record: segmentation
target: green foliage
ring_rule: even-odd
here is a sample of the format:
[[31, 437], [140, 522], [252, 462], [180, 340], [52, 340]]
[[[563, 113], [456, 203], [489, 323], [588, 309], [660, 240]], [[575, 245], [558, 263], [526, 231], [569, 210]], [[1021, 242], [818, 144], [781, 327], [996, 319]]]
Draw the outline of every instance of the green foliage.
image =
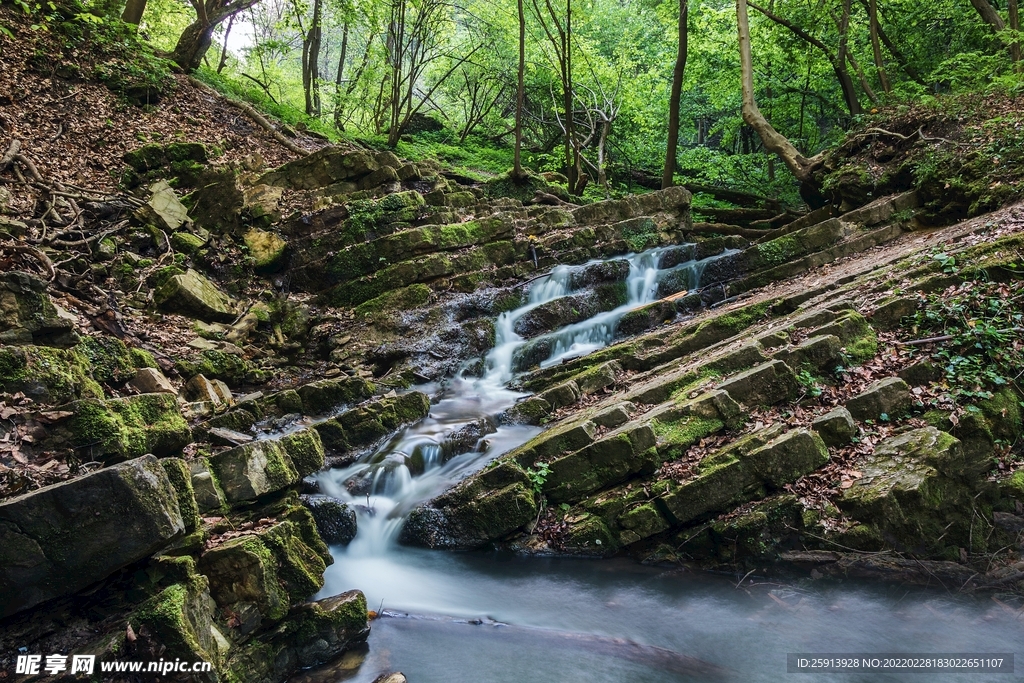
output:
[[527, 468], [526, 475], [537, 498], [542, 495], [543, 488], [551, 471], [547, 463], [537, 463], [536, 468]]
[[[941, 338], [933, 357], [943, 368], [951, 397], [958, 403], [991, 397], [993, 390], [1015, 383], [1024, 364], [1024, 351], [1018, 341], [1024, 326], [1024, 281], [1015, 278], [1008, 283], [995, 282], [981, 276], [944, 292], [930, 295], [914, 317], [913, 334]], [[1013, 263], [1014, 268], [1021, 268], [1020, 263]]]
[[805, 368], [796, 374], [796, 378], [799, 384], [805, 388], [805, 393], [816, 398], [822, 395], [823, 389], [820, 385], [817, 378]]

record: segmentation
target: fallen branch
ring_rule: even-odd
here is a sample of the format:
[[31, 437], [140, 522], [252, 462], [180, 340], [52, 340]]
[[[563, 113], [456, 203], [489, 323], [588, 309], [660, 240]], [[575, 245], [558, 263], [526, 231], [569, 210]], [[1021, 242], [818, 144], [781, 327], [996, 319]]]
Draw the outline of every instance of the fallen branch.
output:
[[56, 275], [56, 270], [51, 260], [41, 251], [31, 246], [26, 245], [8, 244], [0, 244], [0, 249], [11, 252], [28, 254], [37, 260], [46, 268], [48, 275], [48, 280], [52, 281]]
[[301, 156], [308, 156], [310, 152], [300, 147], [291, 141], [279, 131], [263, 116], [251, 106], [241, 101], [225, 97], [194, 77], [189, 77], [189, 81], [198, 88], [222, 100], [227, 104], [243, 111], [256, 123], [270, 133], [275, 140], [294, 153]]
[[0, 159], [0, 172], [6, 169], [20, 151], [21, 147], [21, 141], [13, 138], [8, 149]]
[[[897, 341], [896, 344], [903, 346], [913, 346], [950, 341], [956, 338], [954, 335], [944, 335], [940, 336], [914, 340], [905, 342]], [[1024, 327], [1015, 327], [995, 331], [994, 334], [1024, 333]]]

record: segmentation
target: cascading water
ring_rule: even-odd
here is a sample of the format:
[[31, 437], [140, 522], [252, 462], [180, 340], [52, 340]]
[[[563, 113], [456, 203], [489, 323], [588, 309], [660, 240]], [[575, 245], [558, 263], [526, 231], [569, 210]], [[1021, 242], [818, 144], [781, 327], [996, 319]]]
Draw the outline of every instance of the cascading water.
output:
[[[517, 321], [538, 307], [575, 293], [574, 280], [589, 268], [602, 263], [595, 261], [579, 266], [560, 266], [531, 285], [526, 304], [500, 315], [495, 322], [496, 343], [485, 359], [483, 376], [476, 378], [458, 376], [439, 391], [440, 400], [431, 407], [430, 416], [402, 431], [376, 451], [355, 464], [320, 475], [324, 492], [352, 503], [359, 513], [358, 534], [341, 556], [364, 558], [386, 552], [394, 543], [406, 515], [417, 505], [431, 498], [486, 463], [531, 438], [540, 428], [522, 425], [500, 425], [477, 450], [444, 460], [441, 445], [451, 433], [476, 421], [492, 421], [524, 395], [506, 388], [515, 373], [517, 352], [529, 343], [514, 331]], [[613, 340], [619, 320], [628, 312], [657, 299], [660, 284], [671, 277], [673, 286], [697, 287], [705, 263], [690, 260], [661, 271], [658, 267], [666, 248], [660, 248], [614, 260], [627, 262], [626, 301], [615, 308], [539, 337], [552, 348], [542, 367], [604, 347]], [[420, 387], [430, 394], [440, 387]], [[351, 487], [352, 481], [361, 481], [361, 487]]]
[[[1021, 623], [970, 605], [955, 606], [964, 624], [935, 620], [935, 610], [951, 611], [947, 596], [911, 596], [903, 589], [893, 600], [880, 589], [862, 590], [848, 584], [831, 590], [772, 588], [776, 583], [738, 592], [733, 582], [608, 561], [597, 563], [565, 558], [520, 558], [491, 553], [443, 553], [399, 546], [396, 540], [408, 512], [494, 458], [533, 437], [539, 427], [500, 425], [474, 451], [446, 459], [445, 442], [454, 431], [481, 420], [492, 420], [523, 395], [506, 388], [515, 373], [517, 355], [539, 339], [547, 345], [546, 365], [602, 347], [612, 341], [621, 318], [633, 308], [700, 284], [704, 263], [684, 258], [676, 251], [656, 250], [629, 257], [626, 304], [527, 341], [515, 332], [517, 321], [538, 307], [574, 293], [574, 282], [587, 266], [559, 267], [531, 285], [526, 304], [496, 319], [496, 344], [486, 357], [481, 378], [457, 377], [445, 386], [419, 387], [427, 393], [440, 394], [428, 417], [404, 430], [357, 464], [320, 475], [323, 491], [354, 504], [359, 514], [358, 533], [349, 546], [331, 548], [336, 562], [326, 570], [322, 598], [357, 587], [365, 592], [372, 609], [397, 609], [463, 619], [381, 619], [374, 624], [368, 658], [358, 667], [330, 669], [308, 681], [368, 683], [384, 671], [401, 670], [419, 683], [482, 680], [498, 683], [552, 679], [611, 683], [720, 682], [722, 678], [678, 669], [687, 654], [735, 671], [731, 680], [770, 683], [784, 678], [786, 651], [883, 652], [895, 641], [917, 652], [1012, 651], [1021, 641]], [[490, 618], [515, 626], [488, 626]], [[779, 609], [787, 599], [794, 606]]]

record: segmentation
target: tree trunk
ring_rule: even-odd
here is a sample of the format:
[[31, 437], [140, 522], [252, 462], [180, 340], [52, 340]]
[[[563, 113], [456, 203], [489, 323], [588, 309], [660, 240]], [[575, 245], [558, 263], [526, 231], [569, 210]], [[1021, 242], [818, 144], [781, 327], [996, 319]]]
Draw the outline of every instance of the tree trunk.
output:
[[303, 61], [303, 81], [305, 96], [306, 114], [310, 116], [319, 116], [321, 111], [321, 105], [319, 87], [319, 62], [322, 39], [322, 0], [314, 0], [313, 7], [313, 13], [310, 26], [304, 40]]
[[745, 122], [758, 133], [766, 149], [777, 155], [800, 182], [810, 182], [812, 172], [816, 166], [813, 160], [806, 159], [786, 137], [777, 132], [765, 118], [757, 106], [754, 93], [752, 56], [748, 15], [747, 10], [747, 0], [737, 0], [737, 12], [738, 40], [740, 53], [742, 91], [742, 115]]
[[846, 66], [848, 58], [848, 33], [851, 10], [851, 0], [843, 0], [843, 12], [838, 25], [839, 35], [839, 47], [836, 61], [838, 65], [836, 72], [841, 84], [842, 88], [850, 113], [855, 116], [863, 113], [850, 73]]
[[[1015, 32], [1020, 32], [1018, 0], [1008, 0], [1009, 28]], [[1014, 65], [1015, 71], [1020, 71], [1020, 64], [1022, 56], [1020, 42], [1015, 38], [1011, 44], [1011, 55]]]
[[198, 19], [184, 29], [171, 55], [171, 59], [187, 72], [195, 71], [201, 64], [203, 58], [211, 45], [215, 26]]
[[221, 54], [216, 71], [219, 75], [223, 70], [226, 64], [228, 48], [228, 39], [233, 26], [235, 15], [232, 15], [229, 19], [224, 36]]
[[146, 9], [147, 0], [128, 0], [121, 18], [125, 23], [133, 25], [139, 25]]
[[571, 28], [571, 0], [566, 0], [566, 16], [565, 31], [563, 35], [563, 67], [564, 73], [563, 82], [564, 86], [563, 99], [566, 132], [565, 139], [565, 148], [567, 163], [567, 174], [569, 191], [578, 194], [582, 193], [582, 189], [576, 192], [580, 174], [579, 164], [573, 138], [574, 132], [573, 88], [571, 54], [572, 47]]
[[[906, 57], [892, 41], [887, 34], [877, 17], [877, 11], [875, 26], [878, 36], [883, 44], [900, 66], [901, 69], [913, 80], [922, 86], [927, 85], [919, 72], [913, 67], [909, 63]], [[870, 13], [870, 9], [869, 0], [860, 0], [865, 9]]]
[[525, 65], [525, 16], [523, 0], [517, 0], [519, 34], [518, 39], [519, 56], [517, 78], [515, 129], [515, 140], [513, 178], [517, 179], [524, 176], [521, 161], [522, 135], [522, 123], [525, 95], [524, 77]]
[[341, 85], [343, 81], [344, 66], [347, 55], [349, 28], [349, 23], [346, 21], [343, 28], [342, 40], [335, 80], [334, 124], [339, 131], [344, 131], [344, 127], [341, 123]]
[[688, 0], [679, 0], [679, 9], [677, 54], [670, 94], [666, 155], [661, 184], [662, 190], [672, 186], [676, 164], [676, 160], [680, 122], [680, 102], [688, 51]]
[[1003, 30], [1005, 27], [1003, 20], [993, 6], [986, 0], [971, 0], [971, 3], [985, 22], [990, 25], [993, 31], [996, 32]]
[[883, 91], [887, 94], [891, 92], [891, 88], [883, 61], [879, 36], [879, 28], [877, 14], [876, 0], [868, 0], [869, 4], [869, 18], [870, 34], [876, 71]]

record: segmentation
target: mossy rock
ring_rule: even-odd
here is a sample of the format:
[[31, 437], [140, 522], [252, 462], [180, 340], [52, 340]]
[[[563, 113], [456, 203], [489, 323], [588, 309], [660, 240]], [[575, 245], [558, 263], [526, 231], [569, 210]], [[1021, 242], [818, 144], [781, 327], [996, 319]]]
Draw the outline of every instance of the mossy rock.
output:
[[191, 432], [180, 411], [175, 397], [169, 393], [140, 395], [104, 401], [84, 400], [72, 404], [67, 408], [75, 413], [66, 426], [62, 425], [57, 431], [72, 447], [103, 460], [130, 459], [149, 453], [159, 456], [175, 454], [191, 442]]
[[255, 382], [260, 377], [260, 373], [245, 359], [233, 354], [213, 349], [209, 349], [190, 357], [178, 359], [175, 364], [177, 371], [184, 377], [193, 377], [200, 374], [209, 379], [218, 379], [234, 385], [249, 381]]
[[60, 349], [36, 346], [0, 347], [0, 388], [7, 393], [23, 392], [29, 397], [41, 402], [60, 404], [82, 398], [102, 399], [104, 395], [101, 387], [92, 379], [89, 360], [80, 349]]
[[123, 342], [115, 337], [105, 336], [89, 336], [84, 339], [78, 347], [88, 360], [91, 366], [93, 378], [99, 383], [117, 386], [121, 385], [133, 378], [137, 369], [129, 350]]

